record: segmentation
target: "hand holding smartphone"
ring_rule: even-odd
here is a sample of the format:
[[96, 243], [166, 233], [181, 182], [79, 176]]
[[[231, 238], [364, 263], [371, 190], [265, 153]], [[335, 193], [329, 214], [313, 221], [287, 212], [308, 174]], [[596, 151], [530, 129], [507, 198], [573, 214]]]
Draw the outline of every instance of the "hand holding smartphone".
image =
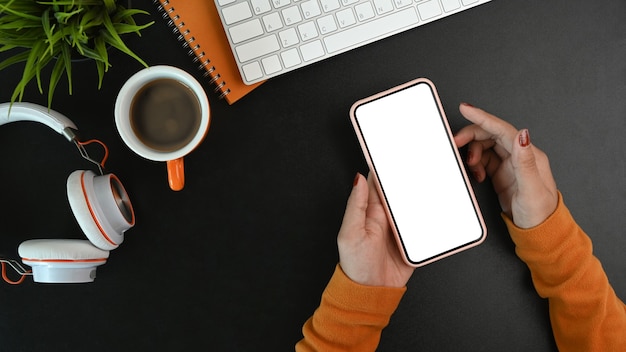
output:
[[482, 243], [486, 236], [486, 227], [457, 149], [439, 98], [433, 83], [427, 79], [420, 78], [356, 102], [350, 110], [351, 120], [382, 200], [399, 247], [407, 264], [417, 267], [424, 265]]

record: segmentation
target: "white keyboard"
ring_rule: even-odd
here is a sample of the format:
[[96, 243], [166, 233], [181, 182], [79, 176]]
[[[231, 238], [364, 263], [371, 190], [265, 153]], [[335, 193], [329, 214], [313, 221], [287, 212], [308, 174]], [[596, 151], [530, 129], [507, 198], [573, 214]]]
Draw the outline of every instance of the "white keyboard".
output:
[[214, 0], [224, 27], [244, 82], [250, 84], [273, 77], [389, 36], [433, 21], [487, 2], [491, 0]]

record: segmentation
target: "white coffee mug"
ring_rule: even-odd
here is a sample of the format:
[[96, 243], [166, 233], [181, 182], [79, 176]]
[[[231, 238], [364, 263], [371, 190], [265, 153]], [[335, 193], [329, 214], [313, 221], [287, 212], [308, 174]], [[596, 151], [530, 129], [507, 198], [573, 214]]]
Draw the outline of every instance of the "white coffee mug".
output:
[[[137, 154], [149, 160], [167, 162], [168, 181], [171, 189], [177, 191], [184, 187], [184, 168], [183, 157], [195, 149], [203, 140], [209, 128], [210, 122], [210, 110], [207, 96], [203, 88], [197, 80], [185, 71], [175, 67], [162, 65], [145, 68], [135, 74], [129, 78], [118, 93], [115, 106], [115, 122], [119, 134], [128, 147]], [[200, 120], [186, 138], [184, 144], [169, 150], [164, 150], [153, 147], [141, 139], [131, 121], [131, 117], [135, 102], [135, 98], [144, 91], [148, 85], [159, 80], [173, 80], [187, 87], [197, 100], [200, 116]], [[175, 112], [170, 114], [166, 122], [169, 127], [178, 125], [176, 119], [180, 117], [181, 113]], [[154, 100], [162, 105], [166, 100]], [[148, 120], [147, 125], [153, 123]]]

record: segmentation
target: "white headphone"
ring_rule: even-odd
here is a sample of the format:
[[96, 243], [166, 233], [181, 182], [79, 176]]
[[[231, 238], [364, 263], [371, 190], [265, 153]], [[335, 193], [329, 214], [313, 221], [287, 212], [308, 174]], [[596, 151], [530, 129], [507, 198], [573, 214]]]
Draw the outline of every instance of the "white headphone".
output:
[[34, 282], [57, 283], [75, 283], [90, 282], [94, 281], [97, 266], [104, 264], [109, 256], [109, 251], [118, 247], [123, 241], [125, 231], [134, 226], [135, 220], [134, 211], [127, 194], [119, 179], [114, 174], [103, 174], [102, 169], [104, 161], [100, 163], [91, 159], [84, 148], [85, 143], [79, 141], [75, 133], [77, 129], [73, 122], [63, 115], [40, 105], [29, 103], [0, 104], [0, 125], [17, 121], [31, 121], [43, 123], [75, 144], [83, 157], [98, 165], [100, 175], [88, 170], [77, 170], [71, 173], [67, 181], [67, 196], [75, 218], [88, 240], [62, 239], [40, 239], [28, 240], [20, 244], [18, 251], [23, 263], [31, 267]]

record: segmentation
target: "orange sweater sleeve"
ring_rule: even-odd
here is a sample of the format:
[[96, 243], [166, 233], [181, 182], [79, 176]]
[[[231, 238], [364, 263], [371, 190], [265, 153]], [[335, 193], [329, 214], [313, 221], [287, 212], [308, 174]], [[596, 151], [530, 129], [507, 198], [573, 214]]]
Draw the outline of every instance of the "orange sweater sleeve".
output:
[[346, 276], [338, 264], [334, 273], [323, 293], [320, 305], [313, 314], [305, 323], [302, 330], [304, 338], [296, 344], [296, 351], [375, 351], [378, 345], [383, 328], [388, 324], [391, 316], [396, 309], [407, 288], [378, 287], [366, 286], [356, 283]]
[[504, 217], [511, 236], [516, 245], [516, 253], [529, 267], [534, 285], [539, 295], [548, 299], [551, 323], [558, 348], [563, 351], [626, 351], [626, 306], [615, 294], [599, 261], [593, 254], [591, 240], [575, 222], [559, 193], [559, 202], [556, 210], [545, 222], [532, 229], [519, 229], [508, 217]]

